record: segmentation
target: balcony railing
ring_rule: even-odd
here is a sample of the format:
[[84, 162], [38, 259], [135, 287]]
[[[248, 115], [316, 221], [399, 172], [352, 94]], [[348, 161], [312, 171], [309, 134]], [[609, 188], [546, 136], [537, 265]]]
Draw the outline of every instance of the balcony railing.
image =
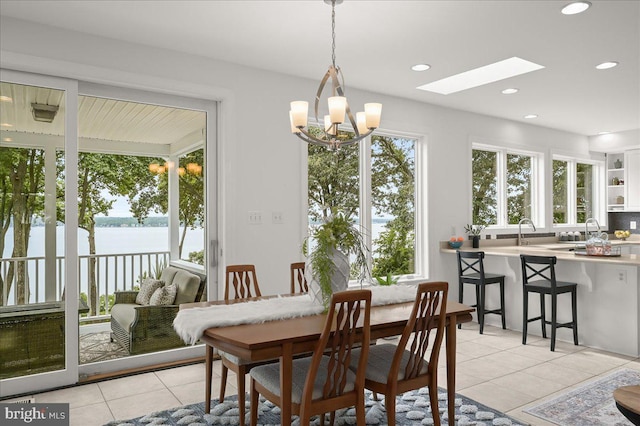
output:
[[[117, 291], [132, 290], [141, 283], [145, 277], [154, 275], [169, 264], [169, 251], [157, 252], [108, 254], [79, 256], [78, 274], [79, 284], [79, 294], [84, 293], [91, 301], [91, 261], [95, 261], [95, 299], [98, 304], [96, 311], [92, 316], [84, 319], [95, 319], [109, 314], [111, 306], [109, 302], [111, 296]], [[47, 286], [55, 288], [55, 300], [61, 300], [65, 290], [65, 266], [64, 257], [60, 256], [55, 258], [55, 270], [47, 271], [45, 265], [45, 257], [0, 258], [0, 277], [3, 282], [1, 298], [3, 306], [19, 304], [19, 294], [18, 289], [24, 281], [24, 304], [38, 303], [47, 301], [46, 292]], [[9, 291], [7, 282], [11, 282], [11, 288]]]

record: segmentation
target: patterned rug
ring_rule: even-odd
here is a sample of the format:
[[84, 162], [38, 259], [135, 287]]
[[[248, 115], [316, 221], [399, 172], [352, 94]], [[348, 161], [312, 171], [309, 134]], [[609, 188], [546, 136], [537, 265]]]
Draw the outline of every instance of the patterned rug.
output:
[[119, 358], [127, 356], [127, 352], [119, 343], [110, 341], [110, 331], [105, 331], [103, 332], [89, 333], [80, 335], [80, 352], [80, 364], [102, 361]]
[[[219, 403], [214, 399], [210, 415], [204, 413], [204, 403], [195, 404], [152, 413], [135, 419], [109, 422], [104, 426], [177, 425], [204, 426], [209, 425], [237, 425], [239, 421], [237, 399], [235, 395]], [[456, 394], [455, 404], [456, 408], [456, 424], [460, 426], [470, 425], [481, 426], [514, 426], [523, 424], [506, 415], [463, 396]], [[432, 425], [433, 423], [427, 387], [416, 391], [408, 392], [398, 397], [396, 408], [396, 424], [401, 425]], [[387, 423], [383, 397], [380, 402], [373, 399], [371, 393], [367, 391], [366, 400], [366, 425], [383, 425]], [[258, 425], [280, 425], [280, 410], [271, 403], [261, 398]], [[351, 408], [337, 411], [335, 425], [356, 425], [355, 409]], [[445, 390], [439, 388], [439, 408], [442, 424], [449, 425], [446, 410], [447, 395]], [[311, 425], [320, 425], [317, 417], [312, 420]], [[247, 408], [246, 424], [249, 424], [249, 412]], [[295, 418], [291, 425], [299, 425], [299, 421]]]
[[605, 377], [588, 383], [549, 401], [523, 410], [530, 414], [556, 424], [564, 426], [634, 426], [618, 411], [613, 398], [613, 391], [620, 386], [635, 385], [640, 384], [640, 371], [628, 369], [621, 369]]

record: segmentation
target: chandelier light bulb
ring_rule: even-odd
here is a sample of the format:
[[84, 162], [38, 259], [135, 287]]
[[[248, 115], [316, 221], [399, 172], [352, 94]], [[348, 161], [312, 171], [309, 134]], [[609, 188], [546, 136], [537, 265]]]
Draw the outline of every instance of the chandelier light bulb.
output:
[[291, 107], [291, 119], [293, 127], [307, 127], [308, 106], [308, 102], [304, 101], [294, 101], [290, 103]]
[[328, 98], [328, 106], [332, 124], [339, 124], [343, 123], [346, 111], [346, 106], [347, 104], [346, 97], [340, 96], [334, 96]]
[[366, 125], [366, 116], [365, 112], [357, 112], [356, 115], [356, 120], [358, 132], [361, 134], [365, 134], [369, 131]]
[[374, 129], [378, 128], [380, 124], [382, 104], [380, 103], [368, 103], [364, 105], [366, 120], [366, 127], [369, 129]]
[[291, 132], [294, 134], [300, 133], [300, 130], [294, 125], [293, 114], [293, 113], [290, 109], [289, 114], [290, 121], [291, 127]]

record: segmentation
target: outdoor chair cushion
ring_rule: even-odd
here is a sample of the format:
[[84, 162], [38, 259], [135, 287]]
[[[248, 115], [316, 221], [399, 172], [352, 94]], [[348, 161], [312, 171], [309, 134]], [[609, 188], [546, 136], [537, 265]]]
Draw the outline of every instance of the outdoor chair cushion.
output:
[[124, 330], [130, 331], [131, 325], [135, 319], [136, 315], [135, 307], [140, 306], [139, 304], [120, 303], [114, 305], [111, 310], [111, 314], [112, 318], [117, 320], [117, 321]]
[[176, 305], [195, 302], [201, 282], [200, 277], [183, 270], [178, 270], [173, 277], [172, 281], [169, 281], [173, 284], [177, 284], [177, 294], [174, 303]]

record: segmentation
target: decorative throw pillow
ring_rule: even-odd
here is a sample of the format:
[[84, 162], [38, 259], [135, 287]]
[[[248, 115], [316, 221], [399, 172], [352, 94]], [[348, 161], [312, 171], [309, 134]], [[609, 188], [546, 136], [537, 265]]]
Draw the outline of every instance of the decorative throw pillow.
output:
[[164, 282], [162, 281], [150, 278], [145, 278], [141, 285], [135, 301], [137, 304], [144, 305], [149, 305], [151, 297], [156, 290], [161, 287], [164, 286]]
[[150, 299], [149, 305], [172, 305], [175, 300], [177, 292], [177, 284], [172, 284], [156, 289]]

